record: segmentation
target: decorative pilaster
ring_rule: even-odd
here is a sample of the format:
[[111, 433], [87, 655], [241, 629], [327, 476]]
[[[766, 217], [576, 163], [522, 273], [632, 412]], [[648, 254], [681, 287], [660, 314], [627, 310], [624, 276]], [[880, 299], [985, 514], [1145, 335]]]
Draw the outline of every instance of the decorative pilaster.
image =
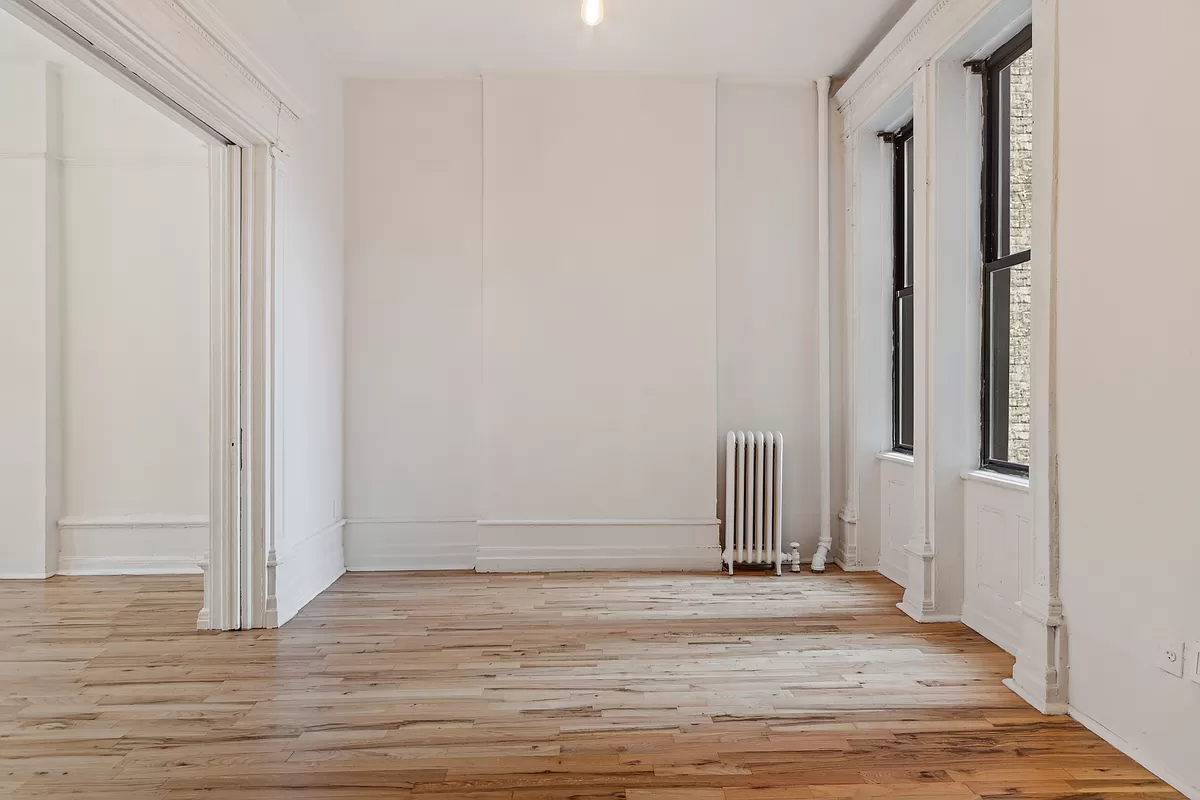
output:
[[1033, 244], [1032, 248], [1031, 447], [1030, 482], [1034, 505], [1033, 526], [1018, 546], [1031, 555], [1032, 574], [1022, 576], [1022, 595], [1018, 605], [1023, 613], [1017, 657], [1012, 678], [1004, 684], [1044, 714], [1067, 714], [1068, 690], [1067, 682], [1066, 623], [1059, 594], [1059, 556], [1058, 463], [1056, 384], [1053, 361], [1057, 338], [1057, 239], [1058, 109], [1057, 86], [1058, 56], [1058, 0], [1035, 0], [1033, 7], [1034, 92], [1034, 126]]

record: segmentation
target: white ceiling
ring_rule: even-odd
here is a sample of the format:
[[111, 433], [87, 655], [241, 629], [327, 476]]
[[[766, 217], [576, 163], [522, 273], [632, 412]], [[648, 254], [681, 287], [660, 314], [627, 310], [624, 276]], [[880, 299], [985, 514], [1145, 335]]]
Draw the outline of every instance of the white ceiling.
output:
[[323, 42], [335, 69], [345, 77], [421, 76], [453, 76], [492, 72], [566, 70], [710, 75], [781, 80], [812, 80], [824, 75], [847, 76], [910, 6], [914, 0], [605, 0], [605, 19], [599, 27], [591, 30], [580, 20], [580, 0], [287, 0], [312, 35]]

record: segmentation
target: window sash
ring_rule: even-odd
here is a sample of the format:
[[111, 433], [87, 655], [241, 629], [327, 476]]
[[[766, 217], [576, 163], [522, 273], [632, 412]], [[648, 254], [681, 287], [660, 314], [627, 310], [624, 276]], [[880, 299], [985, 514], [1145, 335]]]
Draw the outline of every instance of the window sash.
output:
[[[914, 417], [912, 405], [913, 383], [913, 345], [910, 318], [909, 335], [905, 337], [902, 311], [906, 298], [912, 298], [914, 279], [913, 248], [913, 123], [909, 124], [890, 137], [893, 148], [893, 197], [892, 221], [893, 229], [892, 376], [892, 440], [894, 450], [912, 453]], [[910, 317], [913, 301], [909, 299]]]
[[[1032, 26], [1027, 26], [984, 62], [984, 146], [982, 215], [983, 253], [981, 364], [981, 464], [984, 468], [1015, 474], [1028, 475], [1029, 466], [993, 457], [994, 452], [1008, 452], [1009, 396], [1008, 375], [993, 377], [993, 366], [1002, 355], [1006, 364], [1010, 355], [1008, 330], [993, 336], [993, 321], [997, 314], [994, 304], [999, 302], [992, 290], [995, 274], [1031, 260], [1031, 250], [1010, 253], [1010, 187], [1009, 92], [1007, 68], [1032, 48]], [[996, 445], [1002, 435], [1004, 443], [1003, 451]]]

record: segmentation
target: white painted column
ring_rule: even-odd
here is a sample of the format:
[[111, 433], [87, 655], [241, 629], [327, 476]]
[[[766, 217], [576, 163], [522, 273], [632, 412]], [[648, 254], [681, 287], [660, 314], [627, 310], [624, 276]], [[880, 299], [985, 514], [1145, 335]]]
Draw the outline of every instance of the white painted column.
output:
[[818, 315], [819, 383], [820, 499], [820, 529], [818, 547], [812, 559], [811, 567], [814, 572], [823, 572], [832, 546], [831, 430], [831, 366], [830, 288], [829, 167], [829, 113], [831, 78], [823, 77], [817, 82], [818, 114], [818, 277], [819, 310]]
[[970, 388], [978, 386], [977, 357], [971, 356], [972, 324], [977, 325], [979, 254], [977, 228], [970, 216], [978, 206], [962, 176], [978, 170], [978, 155], [968, 156], [964, 126], [967, 115], [967, 72], [957, 60], [924, 64], [917, 72], [914, 88], [915, 151], [914, 176], [915, 359], [914, 434], [915, 477], [913, 535], [906, 548], [909, 562], [908, 587], [899, 608], [920, 622], [959, 620], [963, 594], [963, 488], [960, 475], [978, 464], [978, 430], [973, 430], [979, 392]]
[[1034, 156], [1032, 272], [1031, 441], [1030, 482], [1034, 505], [1033, 524], [1019, 543], [1019, 552], [1030, 554], [1022, 561], [1021, 570], [1032, 569], [1032, 574], [1022, 581], [1023, 590], [1019, 604], [1023, 617], [1014, 674], [1005, 684], [1045, 714], [1067, 713], [1067, 684], [1065, 626], [1059, 594], [1059, 527], [1057, 493], [1056, 378], [1053, 365], [1057, 333], [1057, 237], [1058, 111], [1057, 88], [1058, 54], [1058, 0], [1035, 0], [1033, 4], [1034, 94]]
[[57, 522], [61, 511], [62, 478], [61, 303], [61, 120], [60, 81], [56, 66], [40, 62], [4, 64], [0, 69], [0, 240], [4, 248], [0, 265], [0, 454], [0, 578], [45, 578], [57, 570], [58, 544]]
[[843, 382], [842, 395], [844, 435], [844, 448], [845, 500], [838, 515], [841, 526], [835, 561], [844, 571], [860, 569], [858, 534], [859, 505], [858, 464], [858, 418], [856, 388], [858, 317], [858, 279], [856, 275], [859, 255], [856, 245], [855, 194], [855, 177], [859, 171], [857, 143], [852, 135], [843, 138], [844, 148], [844, 200], [843, 220], [845, 247], [842, 264], [844, 301], [843, 322]]

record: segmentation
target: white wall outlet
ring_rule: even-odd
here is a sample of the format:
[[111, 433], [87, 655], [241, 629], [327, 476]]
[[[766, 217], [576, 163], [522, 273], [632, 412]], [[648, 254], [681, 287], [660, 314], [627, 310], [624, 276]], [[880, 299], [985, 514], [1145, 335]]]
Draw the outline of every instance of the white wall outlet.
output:
[[1187, 645], [1185, 652], [1184, 677], [1200, 685], [1200, 639]]
[[1182, 678], [1184, 674], [1184, 647], [1182, 642], [1167, 642], [1159, 644], [1155, 663], [1158, 668], [1176, 677]]

